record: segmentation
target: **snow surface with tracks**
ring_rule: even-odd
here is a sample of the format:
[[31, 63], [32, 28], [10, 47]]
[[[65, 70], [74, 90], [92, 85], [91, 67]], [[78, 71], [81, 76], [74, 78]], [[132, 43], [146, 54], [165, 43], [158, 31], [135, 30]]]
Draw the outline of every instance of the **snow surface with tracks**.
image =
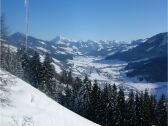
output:
[[98, 125], [82, 117], [67, 109], [51, 99], [41, 92], [22, 80], [8, 73], [3, 71], [0, 68], [0, 126], [96, 126]]

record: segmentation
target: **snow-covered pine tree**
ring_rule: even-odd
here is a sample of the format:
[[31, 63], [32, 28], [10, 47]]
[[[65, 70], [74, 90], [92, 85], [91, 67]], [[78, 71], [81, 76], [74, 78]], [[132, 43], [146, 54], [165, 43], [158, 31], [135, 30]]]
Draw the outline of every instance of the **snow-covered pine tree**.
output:
[[[47, 92], [49, 96], [54, 98], [55, 96], [54, 97], [55, 93], [56, 88], [55, 90], [55, 83], [56, 85], [55, 80], [55, 69], [53, 65], [50, 63], [52, 63], [52, 59], [48, 53], [46, 53], [45, 58], [43, 64], [43, 74], [44, 74], [42, 79], [43, 79], [44, 82], [46, 86], [45, 87], [47, 88]], [[41, 78], [40, 79], [41, 75], [39, 74], [39, 81]]]
[[78, 113], [79, 111], [80, 97], [79, 96], [80, 90], [82, 86], [82, 80], [78, 77], [76, 77], [73, 84], [72, 85], [72, 96], [74, 100], [73, 105], [74, 106], [73, 109], [74, 112]]
[[116, 124], [114, 125], [119, 126], [120, 126], [126, 123], [126, 108], [125, 99], [124, 92], [123, 88], [120, 88], [118, 94], [117, 100], [117, 104], [116, 119]]
[[135, 115], [136, 117], [135, 112], [135, 99], [133, 90], [132, 89], [129, 93], [129, 96], [127, 102], [127, 107], [126, 105], [127, 108], [126, 113], [127, 119], [126, 117], [127, 121], [126, 124], [129, 126], [135, 126]]
[[24, 73], [24, 77], [23, 77], [25, 81], [30, 82], [31, 81], [30, 78], [30, 71], [31, 73], [30, 68], [30, 58], [24, 48], [21, 50], [23, 50], [21, 60], [22, 66]]
[[100, 108], [100, 100], [101, 92], [99, 87], [98, 86], [97, 80], [95, 80], [93, 86], [93, 87], [90, 94], [90, 99], [88, 112], [89, 116], [88, 116], [90, 120], [94, 121], [95, 122], [100, 123], [101, 119], [100, 121], [100, 114], [99, 116]]
[[79, 114], [85, 117], [88, 117], [88, 109], [90, 102], [90, 96], [92, 85], [91, 87], [91, 82], [88, 78], [87, 75], [86, 75], [82, 83], [82, 87], [80, 89], [77, 97], [78, 99], [77, 103], [78, 109]]
[[64, 70], [63, 69], [60, 81], [65, 84], [67, 83], [67, 77], [68, 79], [67, 75], [68, 76], [66, 71]]
[[135, 106], [136, 120], [135, 118], [136, 125], [138, 125], [142, 126], [143, 125], [142, 121], [143, 123], [143, 116], [142, 112], [144, 111], [142, 111], [143, 105], [143, 92], [140, 93], [140, 96], [138, 92], [137, 91], [135, 98]]
[[162, 95], [158, 102], [156, 110], [157, 124], [159, 126], [167, 126], [167, 113], [168, 109], [167, 111], [168, 104], [167, 106], [168, 102], [165, 97], [165, 95]]
[[73, 84], [73, 82], [72, 71], [71, 70], [68, 72], [67, 83], [71, 85]]
[[150, 106], [150, 97], [148, 91], [149, 90], [145, 90], [144, 96], [143, 99], [143, 105], [142, 109], [143, 119], [143, 125], [149, 126], [153, 124], [151, 124], [151, 119]]
[[150, 106], [151, 120], [151, 125], [156, 125], [157, 123], [157, 118], [155, 117], [157, 117], [156, 113], [156, 109], [157, 101], [155, 96], [153, 95], [151, 95], [150, 98]]
[[22, 48], [18, 48], [17, 50], [16, 59], [16, 76], [18, 76], [18, 77], [23, 79], [24, 75], [24, 70], [23, 72], [22, 64], [21, 60], [23, 52]]
[[1, 24], [0, 29], [1, 27], [0, 31], [1, 29], [0, 34], [0, 67], [6, 70], [7, 66], [6, 65], [6, 60], [7, 60], [6, 56], [6, 52], [7, 48], [6, 49], [5, 43], [7, 46], [8, 36], [8, 32], [7, 27], [5, 23], [5, 17], [3, 13], [0, 18], [1, 18], [0, 21], [0, 26]]
[[100, 118], [99, 121], [101, 125], [107, 125], [108, 123], [108, 119], [109, 113], [108, 115], [109, 111], [109, 107], [110, 97], [109, 93], [110, 93], [107, 83], [104, 88], [101, 92], [100, 103], [100, 110], [99, 114]]
[[42, 78], [39, 77], [41, 77], [42, 65], [40, 61], [40, 57], [38, 53], [36, 52], [34, 52], [33, 56], [30, 60], [30, 81], [33, 87], [34, 85], [35, 88], [39, 88], [38, 87], [41, 82]]

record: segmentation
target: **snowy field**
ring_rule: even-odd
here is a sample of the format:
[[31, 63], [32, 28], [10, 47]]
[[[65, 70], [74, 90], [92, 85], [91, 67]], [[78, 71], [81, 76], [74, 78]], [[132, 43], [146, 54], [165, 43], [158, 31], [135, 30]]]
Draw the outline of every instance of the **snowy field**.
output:
[[78, 115], [62, 106], [56, 102], [49, 98], [44, 94], [31, 86], [27, 83], [9, 74], [1, 70], [0, 71], [0, 126], [96, 126], [98, 125]]
[[167, 84], [166, 82], [154, 83], [148, 83], [145, 81], [141, 81], [141, 82], [136, 78], [128, 78], [124, 72], [123, 69], [127, 64], [127, 63], [122, 61], [116, 60], [104, 60], [100, 57], [81, 56], [78, 56], [73, 59], [74, 60], [70, 60], [67, 62], [71, 65], [74, 76], [77, 76], [84, 77], [85, 74], [89, 75], [88, 76], [92, 81], [96, 79], [97, 80], [99, 81], [101, 88], [106, 83], [110, 84], [114, 84], [114, 83], [118, 86], [123, 86], [125, 90], [126, 95], [130, 89], [133, 89], [135, 91], [143, 91], [146, 89], [153, 94], [157, 95], [159, 97], [162, 93], [166, 94], [167, 92]]

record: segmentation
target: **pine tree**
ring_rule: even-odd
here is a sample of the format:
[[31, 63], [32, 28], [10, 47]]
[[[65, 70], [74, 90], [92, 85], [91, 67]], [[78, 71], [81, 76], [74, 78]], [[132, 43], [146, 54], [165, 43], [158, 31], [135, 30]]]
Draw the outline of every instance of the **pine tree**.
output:
[[39, 55], [36, 51], [33, 55], [33, 56], [30, 60], [30, 82], [35, 88], [39, 88], [37, 87], [39, 86], [41, 82], [41, 78], [39, 77], [41, 77], [40, 73], [41, 75], [42, 64], [41, 64]]
[[67, 78], [67, 73], [64, 69], [62, 72], [61, 79], [60, 81], [65, 84], [67, 84], [67, 80], [68, 76]]
[[92, 87], [91, 85], [91, 81], [89, 80], [85, 81], [85, 78], [82, 83], [82, 85], [78, 93], [77, 100], [77, 104], [78, 110], [77, 110], [79, 114], [87, 118], [88, 118], [88, 110], [90, 102], [90, 95]]
[[126, 113], [127, 117], [127, 125], [130, 126], [134, 126], [135, 124], [135, 118], [136, 120], [135, 115], [136, 117], [135, 112], [135, 104], [134, 93], [132, 89], [129, 94], [129, 97], [127, 101], [127, 109]]
[[22, 65], [22, 57], [24, 50], [22, 48], [18, 48], [17, 50], [16, 59], [16, 76], [18, 76], [18, 77], [23, 79], [24, 77], [24, 71]]
[[114, 125], [119, 126], [120, 126], [126, 123], [126, 108], [125, 101], [124, 92], [122, 88], [120, 88], [118, 94], [117, 101], [117, 105], [116, 120], [116, 124]]
[[160, 126], [167, 126], [167, 102], [165, 96], [166, 95], [162, 95], [158, 102], [156, 110], [157, 121], [157, 125]]
[[80, 97], [79, 96], [80, 90], [82, 86], [82, 82], [80, 78], [78, 77], [77, 76], [73, 84], [72, 85], [72, 95], [74, 96], [72, 96], [74, 100], [73, 104], [74, 108], [73, 106], [73, 111], [77, 112], [78, 114], [79, 112], [79, 108], [80, 104], [79, 106], [80, 102]]
[[156, 125], [157, 123], [157, 118], [155, 117], [157, 117], [156, 113], [156, 109], [157, 101], [154, 95], [151, 95], [150, 98], [150, 107], [151, 121], [151, 125]]
[[64, 100], [62, 102], [64, 106], [71, 110], [73, 110], [73, 105], [72, 107], [73, 103], [72, 99], [73, 101], [72, 96], [72, 91], [69, 86], [68, 83], [65, 89], [65, 95], [64, 95], [62, 100]]
[[31, 71], [30, 66], [31, 68], [30, 63], [30, 58], [26, 52], [25, 53], [25, 49], [23, 49], [23, 53], [21, 59], [22, 66], [24, 73], [24, 80], [28, 82], [31, 82], [30, 78], [31, 80], [30, 76], [31, 77], [30, 73]]
[[107, 125], [108, 123], [108, 118], [109, 114], [108, 116], [109, 108], [109, 101], [110, 103], [109, 99], [110, 101], [109, 89], [107, 84], [106, 84], [103, 90], [102, 92], [101, 90], [100, 104], [99, 102], [100, 109], [99, 113], [100, 117], [99, 121], [101, 125]]
[[110, 98], [108, 110], [108, 119], [107, 126], [110, 126], [112, 124], [116, 124], [117, 120], [117, 96], [118, 98], [117, 94], [118, 96], [117, 92], [117, 88], [115, 84], [113, 86], [109, 85], [109, 96], [110, 94], [109, 98]]
[[6, 50], [8, 50], [6, 46], [5, 48], [5, 43], [7, 46], [8, 40], [8, 29], [5, 23], [5, 17], [3, 13], [0, 18], [1, 18], [0, 21], [0, 26], [1, 24], [0, 28], [1, 27], [0, 31], [1, 29], [0, 35], [0, 39], [1, 37], [0, 42], [0, 67], [6, 70], [7, 70], [8, 66], [6, 65], [8, 64], [7, 61], [8, 60]]
[[150, 106], [150, 97], [147, 90], [146, 89], [144, 94], [143, 101], [143, 108], [142, 112], [143, 116], [143, 125], [150, 126], [151, 124], [151, 119]]
[[54, 84], [55, 76], [55, 71], [54, 66], [50, 63], [52, 63], [52, 59], [49, 55], [48, 53], [47, 53], [44, 60], [43, 65], [43, 75], [42, 79], [45, 85], [44, 87], [46, 87], [47, 92], [46, 92], [49, 96], [54, 97], [55, 93], [55, 82]]
[[73, 81], [72, 73], [71, 70], [68, 72], [67, 83], [71, 85], [72, 85]]
[[140, 93], [140, 96], [138, 92], [137, 91], [135, 98], [135, 107], [136, 117], [135, 121], [137, 126], [140, 125], [138, 126], [143, 126], [143, 112], [142, 114], [143, 110], [142, 112], [143, 104], [143, 92]]
[[100, 123], [101, 119], [100, 121], [100, 114], [99, 116], [100, 112], [99, 114], [100, 110], [100, 94], [101, 96], [100, 88], [99, 88], [96, 80], [95, 79], [93, 86], [93, 88], [90, 95], [90, 103], [89, 101], [90, 105], [89, 103], [88, 115], [89, 119], [97, 123]]

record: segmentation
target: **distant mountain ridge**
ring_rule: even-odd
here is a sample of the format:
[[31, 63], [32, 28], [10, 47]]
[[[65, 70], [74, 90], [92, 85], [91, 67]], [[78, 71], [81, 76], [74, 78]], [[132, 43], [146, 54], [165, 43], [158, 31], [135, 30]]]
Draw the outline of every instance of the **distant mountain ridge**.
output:
[[167, 33], [162, 33], [158, 34], [148, 39], [146, 42], [139, 44], [140, 45], [127, 51], [121, 52], [119, 52], [107, 57], [106, 59], [110, 60], [111, 59], [118, 59], [126, 61], [132, 61], [148, 58], [150, 58], [162, 56], [164, 55], [165, 57], [167, 54], [167, 43], [168, 45], [167, 38]]
[[137, 76], [142, 82], [142, 80], [146, 80], [149, 82], [163, 82], [168, 81], [167, 74], [167, 59], [168, 53], [167, 49], [168, 45], [168, 41], [167, 38], [168, 34], [166, 31], [165, 33], [161, 33], [153, 36], [150, 38], [145, 42], [140, 44], [136, 47], [123, 52], [118, 52], [112, 55], [107, 57], [106, 59], [111, 60], [117, 59], [122, 60], [129, 62], [127, 66], [126, 65], [125, 70], [127, 70], [127, 76], [129, 77], [133, 77]]
[[[136, 46], [143, 41], [143, 39], [137, 41], [140, 42], [136, 44], [132, 44], [122, 41], [114, 41], [116, 40], [108, 41], [104, 41], [102, 40], [97, 42], [95, 41], [89, 40], [85, 41], [79, 40], [71, 40], [61, 36], [58, 36], [50, 41], [46, 41], [30, 36], [28, 36], [28, 45], [29, 49], [33, 49], [38, 51], [42, 53], [48, 52], [49, 53], [55, 58], [62, 60], [73, 59], [73, 57], [79, 55], [98, 56], [104, 56], [104, 57], [119, 51], [119, 52], [122, 51], [127, 50]], [[9, 37], [10, 43], [11, 44], [14, 46], [18, 47], [25, 46], [25, 35], [21, 33], [18, 32], [13, 34]]]

